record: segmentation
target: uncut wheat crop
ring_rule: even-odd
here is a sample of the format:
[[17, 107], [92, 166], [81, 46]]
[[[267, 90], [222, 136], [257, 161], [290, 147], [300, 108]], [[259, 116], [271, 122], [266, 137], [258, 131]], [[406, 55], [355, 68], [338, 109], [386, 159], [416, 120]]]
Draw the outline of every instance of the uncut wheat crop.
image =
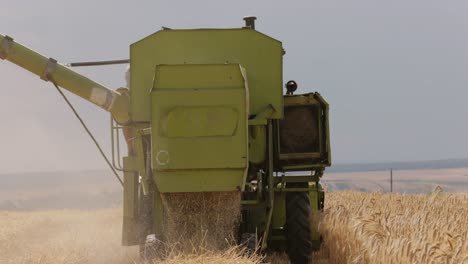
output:
[[431, 194], [419, 195], [409, 195], [349, 192], [331, 193], [327, 196], [327, 206], [320, 222], [320, 227], [325, 239], [325, 247], [330, 263], [449, 263], [453, 264], [468, 263], [468, 194], [445, 193], [438, 190]]

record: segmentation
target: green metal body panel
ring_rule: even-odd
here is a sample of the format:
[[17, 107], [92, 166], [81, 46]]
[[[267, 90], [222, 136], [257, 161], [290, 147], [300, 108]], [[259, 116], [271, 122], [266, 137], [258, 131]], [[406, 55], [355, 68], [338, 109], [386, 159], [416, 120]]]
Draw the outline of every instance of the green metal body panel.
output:
[[272, 223], [272, 228], [278, 230], [282, 230], [285, 225], [286, 221], [286, 216], [285, 211], [286, 213], [286, 207], [285, 200], [286, 192], [275, 192], [275, 200]]
[[[312, 216], [318, 212], [320, 211], [319, 204], [319, 191], [314, 185], [314, 189], [309, 191], [309, 197], [310, 201], [311, 213]], [[320, 241], [320, 234], [318, 228], [318, 222], [316, 222], [314, 217], [311, 217], [311, 239], [312, 243], [317, 243], [317, 241]]]
[[129, 156], [131, 157], [124, 157], [123, 160], [124, 177], [123, 178], [124, 183], [123, 198], [123, 217], [122, 240], [122, 245], [126, 245], [126, 246], [138, 244], [139, 240], [137, 235], [138, 225], [138, 169], [135, 157]]
[[153, 87], [151, 91], [152, 107], [152, 165], [157, 186], [161, 192], [232, 191], [242, 189], [248, 165], [248, 138], [247, 134], [248, 106], [248, 89], [244, 70], [237, 64], [201, 65], [187, 65], [161, 65], [156, 67]]
[[[282, 46], [280, 42], [252, 29], [196, 29], [194, 30], [165, 30], [159, 31], [131, 45], [130, 49], [131, 61], [131, 105], [132, 119], [137, 122], [149, 122], [151, 118], [151, 99], [148, 95], [148, 90], [153, 86], [154, 72], [157, 65], [196, 64], [239, 64], [246, 69], [249, 86], [250, 102], [250, 115], [256, 114], [271, 103], [276, 110], [271, 118], [281, 118], [283, 114], [282, 77]], [[175, 85], [184, 78], [178, 78], [173, 85]]]
[[164, 237], [163, 229], [164, 215], [163, 203], [161, 195], [158, 188], [156, 188], [154, 197], [153, 210], [153, 230], [155, 235], [160, 238]]
[[266, 127], [263, 125], [249, 125], [249, 162], [256, 164], [260, 164], [266, 160], [267, 141], [266, 138]]

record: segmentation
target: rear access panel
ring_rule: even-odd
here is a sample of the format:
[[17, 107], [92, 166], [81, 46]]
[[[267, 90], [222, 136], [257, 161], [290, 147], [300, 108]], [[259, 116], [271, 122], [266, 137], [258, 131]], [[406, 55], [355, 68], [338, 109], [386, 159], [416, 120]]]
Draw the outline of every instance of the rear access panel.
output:
[[161, 65], [156, 67], [154, 86], [151, 92], [152, 108], [152, 164], [154, 171], [154, 176], [160, 192], [234, 191], [242, 187], [248, 163], [247, 122], [248, 116], [247, 86], [242, 68], [237, 64], [223, 64], [221, 65]]

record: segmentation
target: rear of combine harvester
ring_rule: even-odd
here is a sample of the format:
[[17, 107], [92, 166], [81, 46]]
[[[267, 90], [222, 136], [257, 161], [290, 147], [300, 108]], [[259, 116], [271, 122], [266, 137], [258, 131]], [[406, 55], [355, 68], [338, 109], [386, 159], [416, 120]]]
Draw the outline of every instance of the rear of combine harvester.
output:
[[[50, 67], [51, 61], [13, 42], [11, 38], [0, 37], [0, 56], [40, 76], [44, 71], [61, 86], [113, 113], [115, 119], [132, 131], [133, 153], [123, 158], [124, 192], [123, 245], [135, 245], [144, 243], [147, 236], [153, 234], [159, 239], [167, 241], [167, 206], [163, 200], [181, 194], [233, 194], [241, 205], [237, 236], [245, 242], [257, 237], [262, 249], [286, 250], [293, 263], [306, 263], [311, 249], [320, 247], [320, 237], [316, 226], [310, 220], [310, 214], [323, 208], [324, 194], [318, 182], [326, 167], [331, 165], [328, 122], [328, 103], [317, 93], [293, 95], [297, 85], [288, 81], [288, 94], [283, 96], [282, 63], [284, 52], [281, 42], [255, 30], [253, 17], [248, 17], [244, 28], [228, 29], [161, 30], [131, 45], [130, 50], [131, 77], [128, 98], [126, 92], [113, 92], [57, 64]], [[111, 97], [112, 104], [103, 107], [104, 100], [96, 100], [96, 95], [107, 98]]]

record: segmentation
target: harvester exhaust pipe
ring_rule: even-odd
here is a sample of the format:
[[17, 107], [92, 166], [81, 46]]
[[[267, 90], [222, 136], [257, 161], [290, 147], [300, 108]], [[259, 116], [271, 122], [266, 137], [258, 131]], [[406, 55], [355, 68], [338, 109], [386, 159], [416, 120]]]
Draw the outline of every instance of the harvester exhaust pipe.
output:
[[254, 30], [255, 30], [255, 20], [258, 19], [254, 16], [246, 16], [248, 17], [244, 17], [243, 19], [245, 22], [245, 27], [250, 28]]

